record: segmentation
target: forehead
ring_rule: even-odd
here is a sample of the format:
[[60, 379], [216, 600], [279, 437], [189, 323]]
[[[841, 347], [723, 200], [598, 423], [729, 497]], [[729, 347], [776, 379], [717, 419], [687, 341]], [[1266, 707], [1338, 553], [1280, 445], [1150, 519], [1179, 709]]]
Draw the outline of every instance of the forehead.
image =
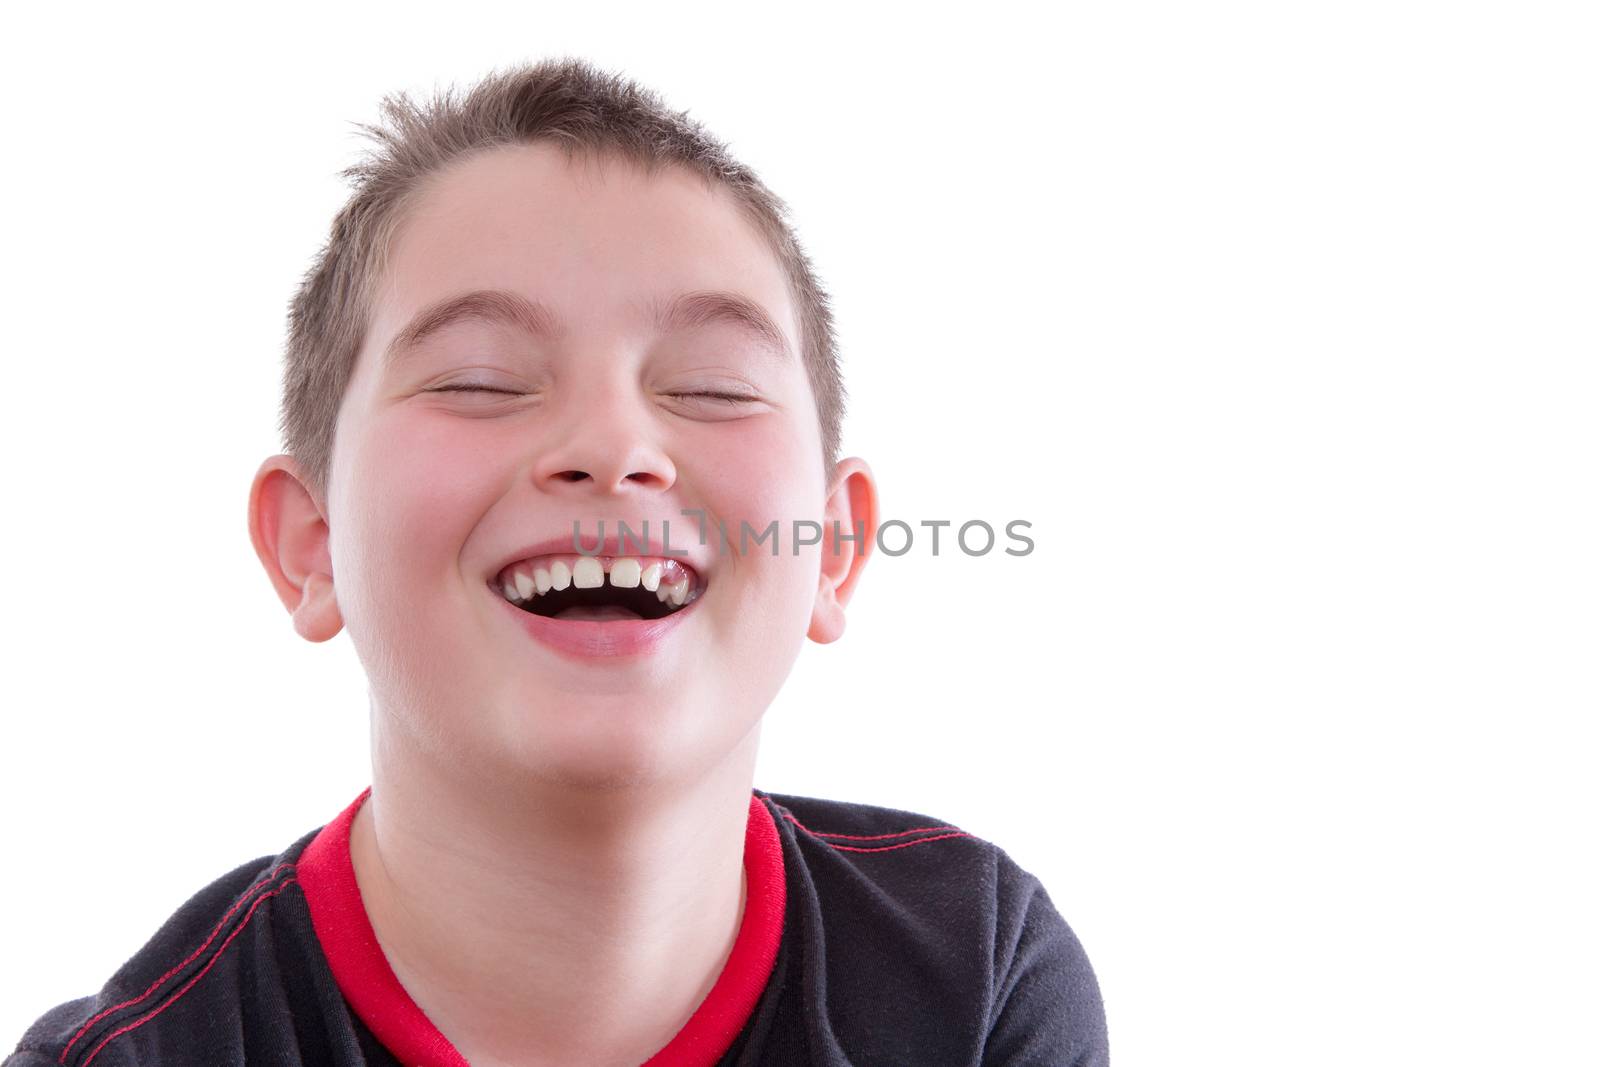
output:
[[628, 161], [584, 156], [569, 162], [557, 146], [538, 144], [492, 148], [430, 176], [408, 207], [390, 246], [387, 268], [376, 305], [373, 339], [392, 337], [416, 311], [455, 294], [481, 289], [506, 289], [550, 307], [569, 328], [581, 332], [631, 330], [649, 325], [646, 310], [689, 290], [722, 290], [757, 302], [789, 337], [791, 351], [799, 351], [796, 317], [781, 267], [768, 245], [727, 190], [680, 166], [666, 166], [650, 176]]

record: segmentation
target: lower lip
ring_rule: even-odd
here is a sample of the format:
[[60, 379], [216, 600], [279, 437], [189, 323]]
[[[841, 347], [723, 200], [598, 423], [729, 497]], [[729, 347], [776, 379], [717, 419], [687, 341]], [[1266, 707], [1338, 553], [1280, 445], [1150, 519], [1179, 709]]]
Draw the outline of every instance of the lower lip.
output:
[[698, 598], [672, 614], [656, 619], [594, 621], [550, 618], [525, 611], [491, 590], [490, 595], [515, 616], [515, 620], [530, 636], [556, 651], [573, 658], [588, 661], [647, 655], [657, 650], [695, 609], [699, 602]]

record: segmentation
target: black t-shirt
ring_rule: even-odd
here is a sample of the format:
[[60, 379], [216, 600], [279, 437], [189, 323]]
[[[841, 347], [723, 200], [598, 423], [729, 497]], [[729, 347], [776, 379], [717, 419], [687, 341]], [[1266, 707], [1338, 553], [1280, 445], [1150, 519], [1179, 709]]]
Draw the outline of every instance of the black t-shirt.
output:
[[[1085, 953], [1038, 880], [994, 844], [920, 814], [889, 808], [752, 790], [745, 846], [746, 902], [733, 948], [714, 987], [674, 1039], [647, 1062], [649, 1067], [735, 1067], [821, 1065], [1104, 1067], [1109, 1056], [1101, 994]], [[360, 900], [349, 852], [349, 828], [370, 787], [330, 823], [301, 837], [280, 854], [246, 863], [195, 893], [95, 995], [63, 1003], [39, 1018], [0, 1067], [226, 1067], [343, 1067], [347, 1065], [459, 1067], [467, 1063], [411, 999], [384, 958]]]

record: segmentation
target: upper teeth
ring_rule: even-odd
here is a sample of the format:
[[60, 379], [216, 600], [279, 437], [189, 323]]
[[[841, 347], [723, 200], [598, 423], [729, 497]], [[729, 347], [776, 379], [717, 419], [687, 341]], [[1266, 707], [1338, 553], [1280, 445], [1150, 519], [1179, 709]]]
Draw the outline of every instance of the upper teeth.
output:
[[506, 600], [519, 604], [552, 590], [600, 588], [608, 583], [615, 588], [642, 588], [656, 593], [658, 600], [678, 608], [699, 593], [695, 574], [677, 560], [662, 558], [611, 557], [574, 555], [558, 557], [546, 556], [517, 562], [501, 571], [498, 586]]

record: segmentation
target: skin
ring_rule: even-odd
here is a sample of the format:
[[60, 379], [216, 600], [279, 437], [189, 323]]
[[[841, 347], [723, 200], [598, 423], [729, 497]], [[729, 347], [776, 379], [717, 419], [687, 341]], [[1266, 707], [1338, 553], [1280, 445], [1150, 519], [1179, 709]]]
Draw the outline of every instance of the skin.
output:
[[[807, 639], [830, 643], [842, 634], [845, 606], [868, 556], [831, 538], [793, 554], [787, 531], [777, 557], [767, 548], [706, 558], [704, 598], [661, 645], [643, 656], [574, 659], [529, 638], [485, 583], [510, 554], [543, 537], [570, 537], [573, 521], [680, 518], [680, 508], [701, 508], [730, 526], [802, 519], [876, 530], [876, 491], [868, 466], [853, 457], [824, 470], [814, 400], [800, 359], [798, 319], [778, 262], [726, 192], [677, 167], [649, 176], [616, 160], [567, 161], [552, 146], [494, 148], [434, 175], [404, 223], [339, 417], [326, 501], [317, 499], [292, 457], [273, 455], [259, 467], [250, 494], [250, 536], [300, 635], [323, 642], [346, 627], [369, 679], [374, 791], [352, 826], [352, 862], [379, 943], [409, 994], [472, 1064], [638, 1064], [667, 1043], [714, 984], [743, 916], [743, 842], [761, 719]], [[558, 340], [475, 322], [451, 326], [395, 366], [385, 366], [384, 347], [415, 313], [441, 298], [475, 288], [503, 288], [546, 303], [566, 325]], [[789, 356], [769, 355], [727, 322], [657, 334], [638, 302], [697, 289], [729, 290], [759, 302], [786, 334]], [[737, 404], [671, 395], [735, 384], [759, 398]], [[452, 383], [488, 384], [512, 394], [428, 391]], [[672, 527], [675, 546], [694, 536], [687, 520]]]

